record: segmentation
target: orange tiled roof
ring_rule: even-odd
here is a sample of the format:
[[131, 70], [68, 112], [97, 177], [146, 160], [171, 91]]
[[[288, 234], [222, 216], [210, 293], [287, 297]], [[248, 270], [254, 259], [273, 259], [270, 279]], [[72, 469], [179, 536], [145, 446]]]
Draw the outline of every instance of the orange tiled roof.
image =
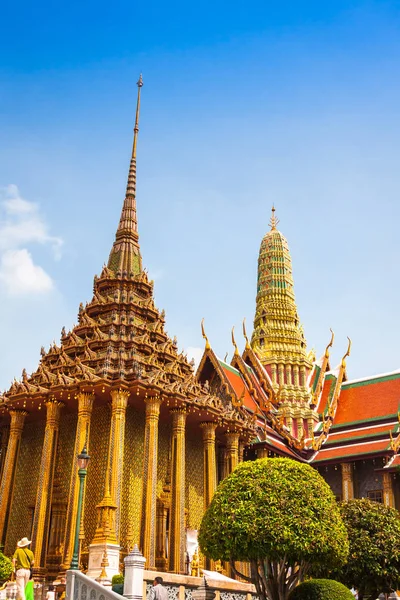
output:
[[400, 401], [400, 372], [379, 376], [369, 379], [343, 383], [342, 386], [334, 422], [334, 427], [340, 425], [361, 421], [377, 419], [387, 416], [397, 415]]
[[327, 409], [328, 399], [330, 399], [333, 394], [335, 386], [337, 381], [337, 377], [332, 374], [327, 374], [324, 381], [322, 390], [316, 409], [318, 413], [322, 414]]
[[233, 367], [219, 360], [220, 365], [223, 370], [225, 375], [232, 387], [238, 399], [243, 396], [243, 404], [253, 412], [257, 412], [258, 409], [255, 403], [250, 394], [246, 385], [239, 372]]
[[312, 462], [314, 463], [331, 460], [337, 460], [343, 458], [348, 458], [361, 455], [369, 455], [377, 453], [384, 453], [390, 451], [390, 443], [388, 439], [383, 440], [365, 442], [361, 442], [338, 447], [322, 448], [316, 457]]
[[389, 432], [396, 433], [399, 425], [398, 421], [391, 419], [390, 423], [385, 423], [381, 425], [375, 425], [367, 427], [359, 427], [337, 432], [333, 429], [331, 431], [326, 445], [330, 445], [335, 444], [340, 441], [347, 440], [347, 439], [352, 440], [356, 438], [360, 439], [361, 438], [372, 436], [386, 435], [386, 438], [389, 439]]

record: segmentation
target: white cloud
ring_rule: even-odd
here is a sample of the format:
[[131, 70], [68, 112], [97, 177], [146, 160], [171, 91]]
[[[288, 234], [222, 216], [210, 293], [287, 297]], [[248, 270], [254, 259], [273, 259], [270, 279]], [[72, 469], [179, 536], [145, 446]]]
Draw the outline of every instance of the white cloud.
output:
[[196, 347], [189, 347], [184, 350], [187, 354], [189, 361], [193, 358], [195, 362], [195, 370], [197, 370], [204, 352], [204, 348]]
[[53, 282], [50, 276], [45, 272], [43, 268], [33, 263], [32, 257], [26, 248], [18, 250], [8, 250], [2, 254], [0, 265], [0, 282], [3, 282], [7, 292], [11, 295], [18, 295], [30, 293], [40, 293], [47, 292], [53, 289]]
[[9, 295], [21, 295], [31, 293], [37, 294], [50, 291], [53, 287], [52, 279], [41, 266], [35, 264], [28, 248], [31, 244], [38, 244], [51, 247], [53, 258], [59, 259], [61, 255], [62, 240], [58, 237], [51, 236], [48, 231], [48, 227], [43, 217], [40, 213], [38, 205], [21, 197], [17, 186], [12, 184], [0, 190], [0, 283]]

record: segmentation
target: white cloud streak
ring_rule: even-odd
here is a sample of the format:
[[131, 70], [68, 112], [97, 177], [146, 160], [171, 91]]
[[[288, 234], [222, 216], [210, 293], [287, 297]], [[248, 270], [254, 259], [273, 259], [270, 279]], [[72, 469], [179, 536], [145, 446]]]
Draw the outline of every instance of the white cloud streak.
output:
[[21, 197], [17, 186], [12, 184], [0, 190], [0, 285], [9, 296], [19, 296], [29, 294], [41, 294], [49, 292], [54, 286], [53, 282], [42, 266], [35, 264], [29, 249], [29, 245], [36, 244], [49, 247], [53, 256], [57, 261], [61, 256], [61, 248], [63, 243], [61, 238], [49, 235], [48, 227], [43, 217], [40, 213], [38, 205]]

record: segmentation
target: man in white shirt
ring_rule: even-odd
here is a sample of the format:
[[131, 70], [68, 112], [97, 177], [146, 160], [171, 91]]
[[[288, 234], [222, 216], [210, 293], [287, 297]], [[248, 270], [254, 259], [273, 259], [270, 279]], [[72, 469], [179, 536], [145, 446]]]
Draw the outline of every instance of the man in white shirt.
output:
[[153, 586], [150, 592], [149, 596], [149, 600], [168, 600], [168, 594], [167, 590], [163, 585], [163, 578], [161, 577], [156, 577], [153, 582]]

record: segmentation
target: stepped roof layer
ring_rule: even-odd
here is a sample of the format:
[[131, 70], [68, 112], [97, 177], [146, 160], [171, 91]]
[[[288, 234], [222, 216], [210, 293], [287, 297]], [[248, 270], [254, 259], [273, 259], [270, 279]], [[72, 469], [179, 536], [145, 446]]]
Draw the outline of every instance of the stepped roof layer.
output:
[[5, 415], [10, 407], [26, 408], [32, 413], [41, 408], [41, 402], [54, 397], [74, 407], [78, 390], [95, 391], [107, 401], [112, 388], [130, 389], [132, 401], [137, 401], [149, 394], [159, 396], [170, 401], [170, 406], [190, 404], [199, 417], [218, 421], [222, 427], [238, 428], [247, 437], [255, 428], [250, 412], [239, 406], [233, 406], [212, 393], [195, 379], [193, 365], [183, 352], [179, 352], [176, 338], [171, 339], [165, 330], [165, 313], [157, 309], [154, 302], [153, 285], [143, 267], [139, 244], [136, 201], [136, 157], [141, 87], [143, 83], [140, 77], [138, 84], [138, 96], [133, 145], [125, 197], [118, 226], [108, 262], [94, 279], [92, 300], [79, 306], [78, 323], [69, 331], [62, 327], [60, 344], [53, 343], [47, 351], [42, 347], [40, 364], [35, 372], [30, 375], [24, 370], [20, 381], [15, 380], [0, 401], [0, 416]]

